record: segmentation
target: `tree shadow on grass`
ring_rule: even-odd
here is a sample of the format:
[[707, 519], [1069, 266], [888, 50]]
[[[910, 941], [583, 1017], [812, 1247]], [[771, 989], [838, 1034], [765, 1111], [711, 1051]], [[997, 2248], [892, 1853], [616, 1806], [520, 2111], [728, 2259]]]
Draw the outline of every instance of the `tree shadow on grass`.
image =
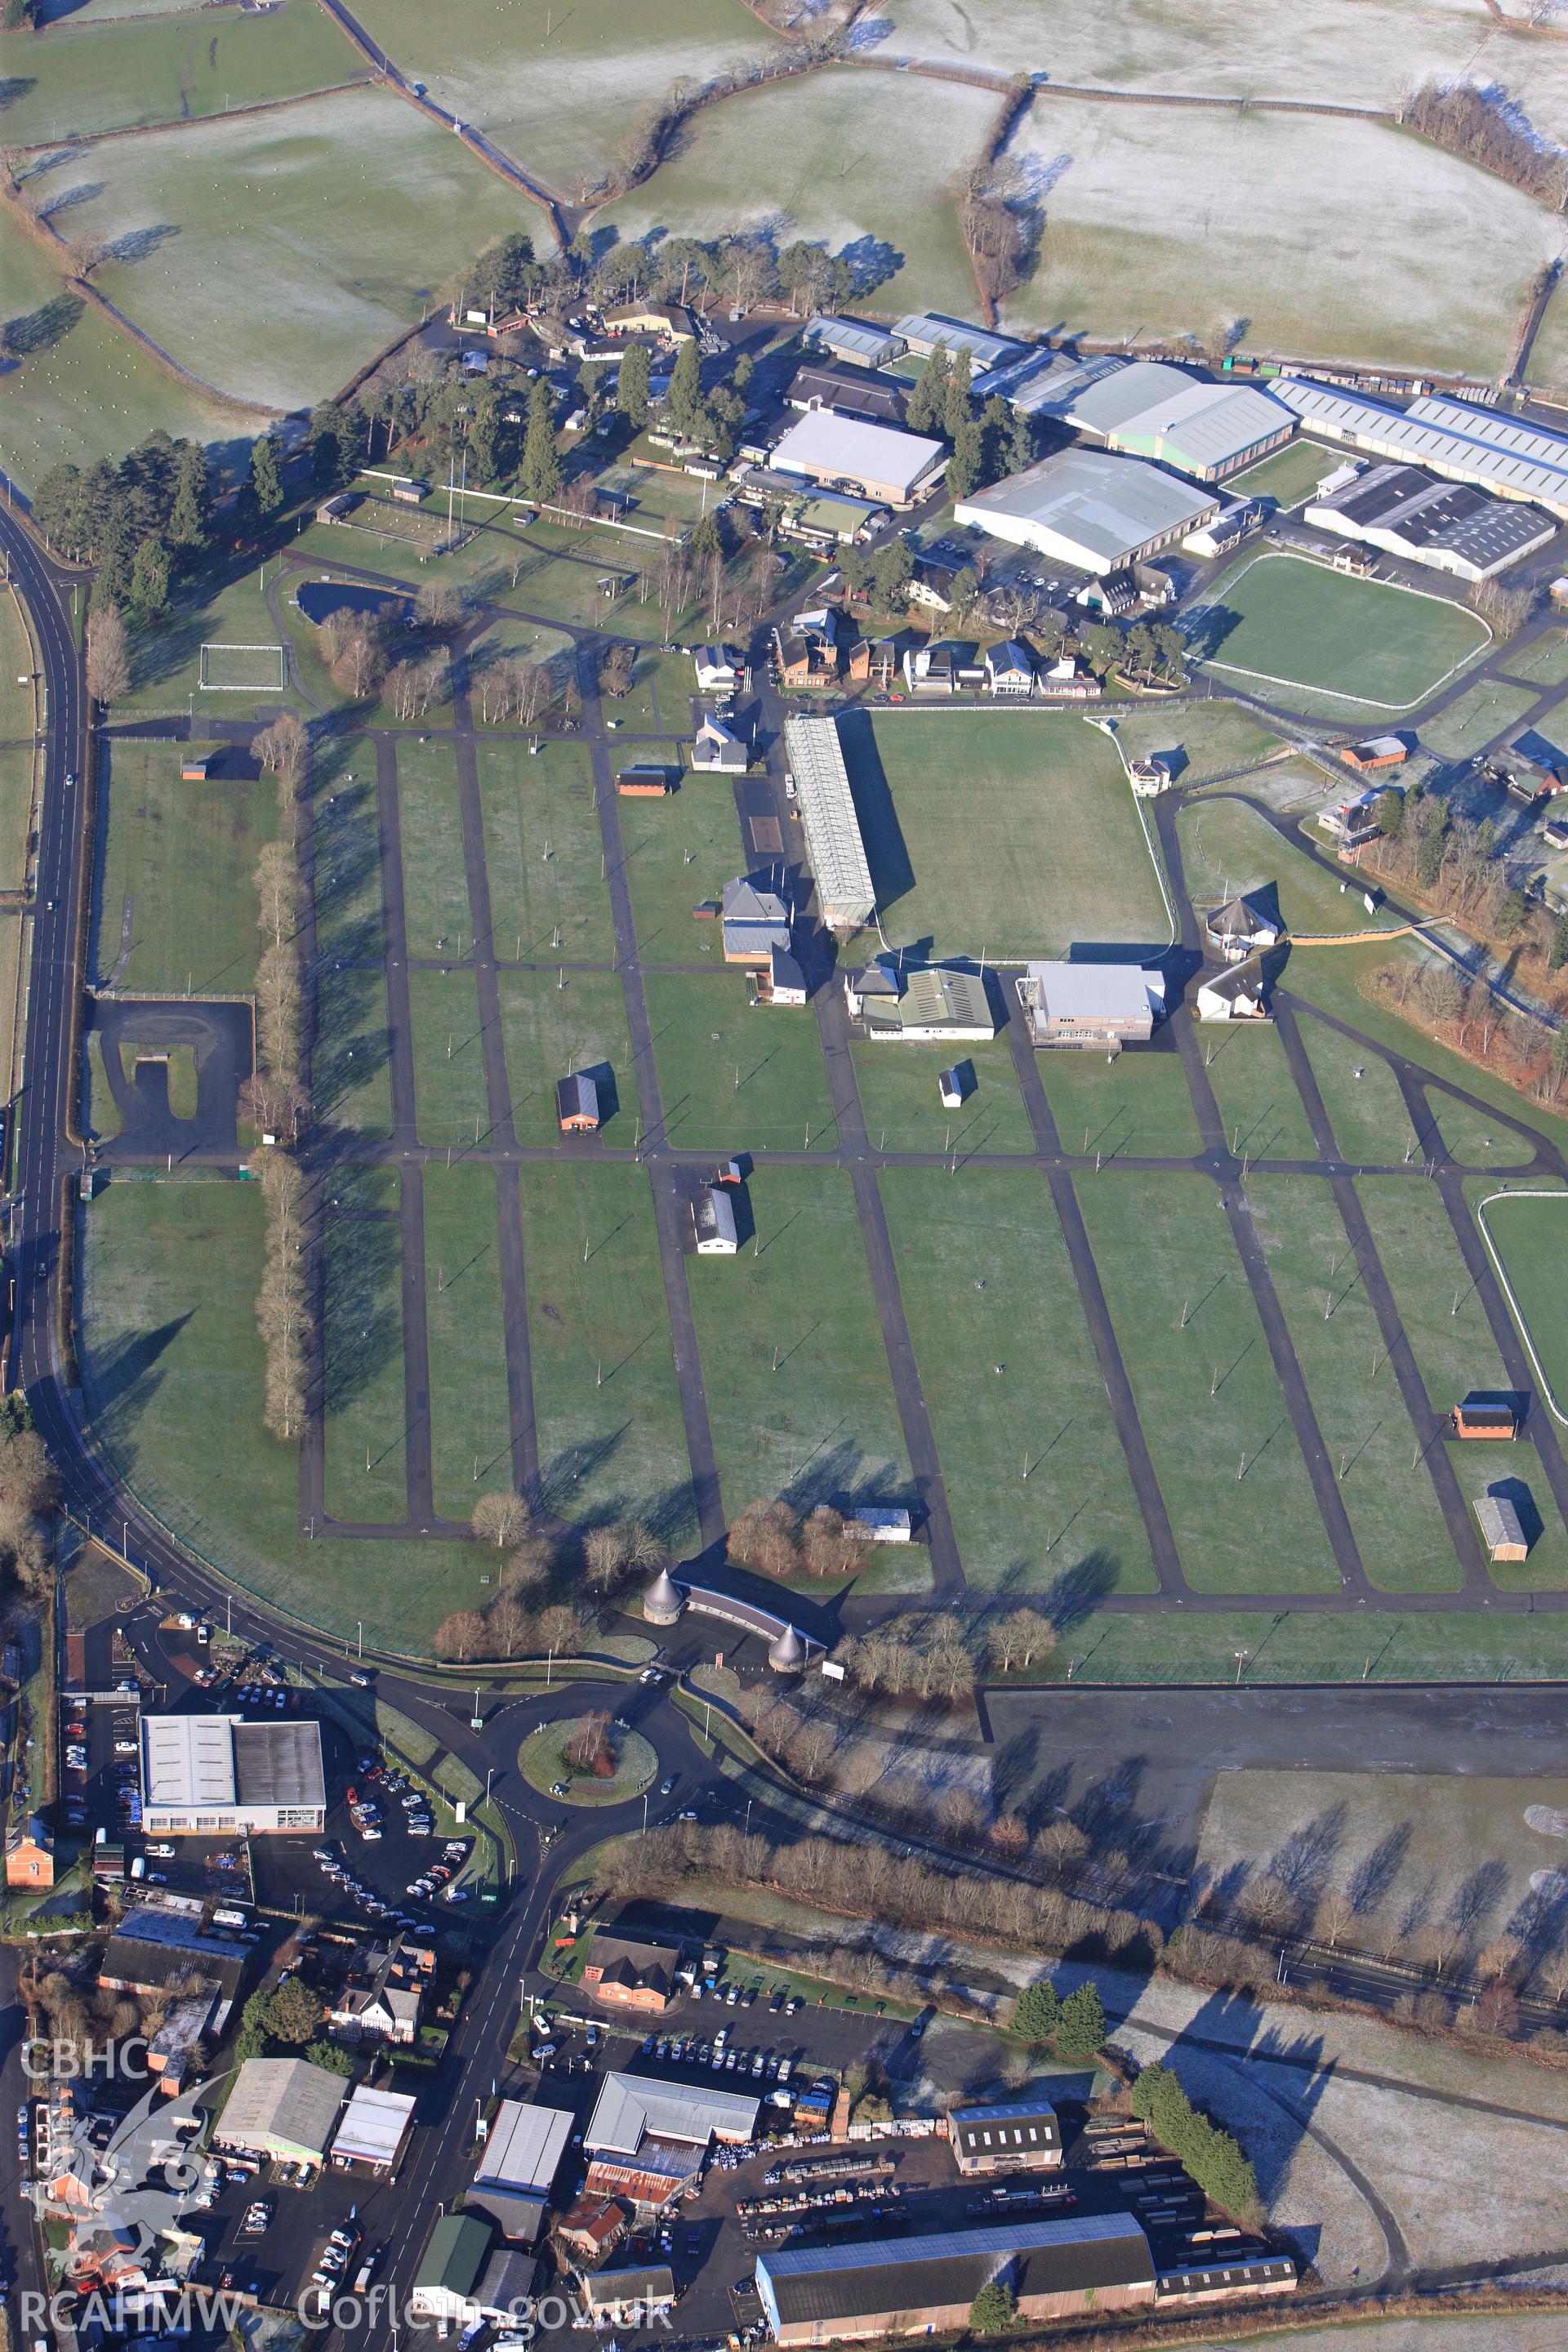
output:
[[402, 1323], [400, 1308], [401, 1242], [398, 1229], [390, 1223], [328, 1217], [324, 1225], [323, 1254], [324, 1304], [321, 1361], [321, 1411], [328, 1415], [344, 1412], [365, 1392], [402, 1349]]
[[58, 346], [76, 325], [86, 307], [80, 297], [63, 291], [36, 310], [6, 322], [4, 339], [5, 354], [14, 364]]
[[191, 1309], [152, 1330], [124, 1336], [100, 1351], [83, 1351], [84, 1385], [94, 1417], [112, 1414], [130, 1401], [134, 1391], [137, 1406], [145, 1405], [156, 1392], [164, 1376], [154, 1369], [166, 1350], [179, 1336], [195, 1310]]

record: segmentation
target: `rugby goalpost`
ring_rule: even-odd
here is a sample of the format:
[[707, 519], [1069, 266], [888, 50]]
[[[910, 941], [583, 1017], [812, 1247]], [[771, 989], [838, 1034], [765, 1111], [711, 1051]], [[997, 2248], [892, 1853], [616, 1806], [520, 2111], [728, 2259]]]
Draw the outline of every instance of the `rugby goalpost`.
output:
[[[204, 640], [199, 648], [198, 688], [202, 690], [232, 691], [286, 690], [288, 684], [288, 648], [281, 644], [243, 645]], [[230, 675], [212, 674], [227, 669]]]

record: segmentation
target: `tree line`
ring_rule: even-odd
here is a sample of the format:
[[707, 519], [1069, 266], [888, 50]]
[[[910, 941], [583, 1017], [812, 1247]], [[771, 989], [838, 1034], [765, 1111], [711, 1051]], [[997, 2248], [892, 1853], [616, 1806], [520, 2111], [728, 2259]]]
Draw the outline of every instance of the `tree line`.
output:
[[300, 854], [310, 770], [310, 735], [297, 714], [289, 711], [254, 738], [252, 749], [263, 771], [276, 778], [279, 831], [262, 849], [254, 874], [258, 926], [264, 941], [256, 980], [255, 1067], [241, 1094], [241, 1114], [266, 1139], [251, 1163], [261, 1183], [266, 1219], [263, 1276], [255, 1308], [265, 1353], [264, 1422], [270, 1433], [284, 1442], [298, 1440], [306, 1410], [308, 1350], [314, 1325], [305, 1273], [305, 1181], [293, 1150], [307, 1122], [308, 1104], [303, 1076], [305, 1006], [300, 937], [306, 891]]
[[470, 1520], [473, 1539], [509, 1553], [497, 1576], [497, 1594], [485, 1608], [456, 1612], [439, 1625], [433, 1639], [437, 1655], [454, 1663], [496, 1662], [546, 1654], [574, 1655], [582, 1648], [585, 1629], [635, 1584], [645, 1585], [669, 1564], [669, 1553], [643, 1522], [626, 1519], [550, 1535], [537, 1531], [528, 1501], [511, 1489], [481, 1496]]
[[1154, 2061], [1141, 2069], [1131, 2087], [1130, 2101], [1133, 2114], [1144, 2121], [1158, 2142], [1180, 2160], [1185, 2171], [1208, 2199], [1249, 2229], [1261, 2229], [1265, 2217], [1254, 2168], [1233, 2136], [1215, 2125], [1193, 2103], [1172, 2068]]
[[1398, 105], [1395, 120], [1460, 158], [1500, 177], [1556, 213], [1568, 208], [1568, 151], [1537, 132], [1518, 103], [1502, 92], [1465, 79], [1449, 82], [1428, 80], [1406, 95]]

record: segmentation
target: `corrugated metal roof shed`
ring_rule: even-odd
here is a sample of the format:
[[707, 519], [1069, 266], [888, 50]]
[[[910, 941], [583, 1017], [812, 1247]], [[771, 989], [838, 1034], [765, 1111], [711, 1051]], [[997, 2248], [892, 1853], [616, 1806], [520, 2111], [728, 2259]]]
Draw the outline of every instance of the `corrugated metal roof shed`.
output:
[[571, 2112], [510, 2099], [502, 2101], [493, 2122], [476, 2176], [477, 2182], [496, 2184], [512, 2189], [547, 2191], [553, 2181], [573, 2126]]
[[868, 922], [875, 908], [875, 896], [837, 724], [832, 719], [788, 717], [785, 721], [785, 748], [795, 784], [810, 862], [826, 924]]
[[584, 2141], [588, 2153], [635, 2157], [645, 2135], [679, 2143], [702, 2144], [714, 2135], [742, 2139], [750, 2137], [759, 2109], [759, 2100], [724, 2090], [694, 2087], [614, 2072], [606, 2074]]
[[1535, 500], [1561, 518], [1568, 518], [1568, 439], [1533, 427], [1517, 428], [1508, 420], [1449, 399], [1419, 400], [1404, 413], [1306, 378], [1276, 378], [1273, 392], [1312, 430], [1375, 454], [1423, 466], [1454, 479], [1474, 481], [1504, 496]]

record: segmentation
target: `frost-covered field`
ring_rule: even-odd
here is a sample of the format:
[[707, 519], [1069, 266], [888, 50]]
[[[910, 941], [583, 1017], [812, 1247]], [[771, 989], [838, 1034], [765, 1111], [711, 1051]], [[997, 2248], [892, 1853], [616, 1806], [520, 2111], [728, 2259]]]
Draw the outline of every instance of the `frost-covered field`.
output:
[[905, 263], [895, 283], [877, 289], [876, 306], [896, 310], [918, 302], [974, 314], [975, 289], [947, 188], [953, 173], [976, 151], [997, 103], [992, 94], [969, 87], [844, 71], [826, 72], [728, 100], [699, 114], [679, 152], [645, 184], [595, 216], [633, 237], [654, 226], [702, 236], [773, 224], [782, 237], [826, 238], [835, 248], [864, 236], [890, 246]]
[[1009, 308], [1017, 323], [1115, 334], [1194, 335], [1206, 343], [1223, 322], [1244, 319], [1247, 348], [1327, 358], [1344, 355], [1497, 374], [1508, 366], [1529, 279], [1560, 247], [1560, 224], [1541, 205], [1424, 142], [1376, 123], [1250, 113], [1232, 116], [1039, 100], [1012, 146], [1043, 194], [1046, 221], [1037, 273]]
[[777, 41], [738, 0], [367, 0], [356, 12], [363, 26], [409, 76], [424, 79], [437, 102], [483, 127], [516, 160], [569, 196], [598, 172], [642, 110], [678, 78], [705, 79], [721, 67], [768, 51]]
[[85, 193], [60, 218], [75, 237], [113, 242], [140, 256], [102, 264], [94, 282], [175, 359], [223, 391], [287, 407], [328, 395], [421, 311], [438, 287], [489, 238], [519, 226], [547, 238], [544, 219], [450, 135], [386, 92], [367, 89], [301, 103], [278, 112], [110, 142], [60, 165], [47, 184]]
[[[1549, 132], [1568, 137], [1568, 43], [1513, 33], [1497, 23], [1479, 0], [1308, 0], [1288, 10], [1256, 6], [1251, 0], [1126, 0], [1117, 7], [1084, 7], [1076, 0], [884, 0], [858, 37], [892, 55], [1041, 72], [1053, 81], [1235, 96], [1274, 96], [1385, 107], [1426, 76], [1463, 75], [1505, 88]], [[1512, 13], [1524, 16], [1523, 0], [1510, 0]]]

